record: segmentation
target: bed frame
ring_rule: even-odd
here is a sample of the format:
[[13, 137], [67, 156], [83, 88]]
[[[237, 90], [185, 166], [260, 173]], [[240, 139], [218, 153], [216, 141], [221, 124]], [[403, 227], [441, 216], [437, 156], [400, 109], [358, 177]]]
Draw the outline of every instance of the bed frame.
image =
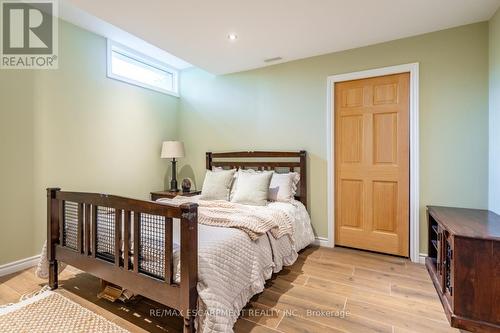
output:
[[[197, 204], [189, 203], [176, 206], [103, 194], [72, 192], [62, 191], [58, 188], [48, 188], [47, 193], [47, 255], [49, 263], [49, 285], [52, 290], [58, 288], [58, 262], [63, 262], [105, 280], [177, 310], [184, 319], [183, 332], [195, 332], [194, 323], [197, 306], [198, 233], [197, 226]], [[207, 170], [215, 166], [226, 168], [253, 168], [261, 170], [292, 171], [300, 169], [301, 180], [297, 197], [305, 206], [307, 201], [306, 170], [306, 151], [298, 152], [252, 152], [206, 153]], [[180, 219], [180, 283], [175, 283], [173, 273], [173, 218]], [[161, 242], [157, 241], [159, 235], [163, 235]]]

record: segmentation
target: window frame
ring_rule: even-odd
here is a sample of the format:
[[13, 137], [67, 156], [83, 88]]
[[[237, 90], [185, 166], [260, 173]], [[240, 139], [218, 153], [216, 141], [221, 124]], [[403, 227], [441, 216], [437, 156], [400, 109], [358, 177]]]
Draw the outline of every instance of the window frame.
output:
[[[107, 39], [107, 77], [116, 80], [140, 87], [147, 89], [174, 96], [179, 98], [179, 70], [162, 62], [109, 39]], [[138, 81], [128, 77], [123, 76], [113, 73], [112, 68], [113, 51], [119, 53], [136, 61], [143, 63], [148, 66], [153, 67], [159, 70], [172, 74], [172, 84], [173, 90], [164, 89]]]

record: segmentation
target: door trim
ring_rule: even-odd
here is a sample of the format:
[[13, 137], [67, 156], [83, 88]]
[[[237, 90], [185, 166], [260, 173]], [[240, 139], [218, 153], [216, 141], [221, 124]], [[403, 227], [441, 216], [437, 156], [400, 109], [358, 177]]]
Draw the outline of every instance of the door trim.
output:
[[321, 242], [328, 247], [334, 247], [335, 243], [334, 230], [335, 230], [334, 203], [335, 196], [334, 187], [334, 155], [334, 146], [331, 141], [334, 137], [334, 115], [332, 114], [335, 103], [333, 91], [337, 82], [340, 82], [410, 72], [410, 108], [409, 112], [410, 160], [409, 164], [410, 170], [410, 203], [409, 207], [410, 223], [409, 229], [410, 245], [410, 260], [417, 263], [420, 261], [419, 242], [419, 128], [419, 63], [406, 64], [349, 73], [328, 76], [327, 81], [327, 108], [326, 112], [327, 162], [327, 205], [328, 227], [328, 240]]

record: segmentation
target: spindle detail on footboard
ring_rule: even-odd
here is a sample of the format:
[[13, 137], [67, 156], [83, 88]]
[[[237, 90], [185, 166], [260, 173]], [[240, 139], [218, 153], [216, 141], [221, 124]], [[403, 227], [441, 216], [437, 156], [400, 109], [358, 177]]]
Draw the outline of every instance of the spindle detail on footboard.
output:
[[[58, 262], [62, 261], [70, 265], [180, 311], [184, 318], [184, 332], [194, 332], [194, 314], [196, 309], [197, 295], [196, 289], [198, 260], [197, 205], [192, 203], [175, 206], [102, 194], [71, 192], [64, 192], [57, 188], [48, 188], [47, 193], [47, 253], [49, 265], [49, 284], [52, 289], [58, 288]], [[173, 219], [180, 219], [180, 244], [174, 246], [173, 237]], [[180, 279], [176, 277], [175, 262], [176, 252], [180, 261]]]

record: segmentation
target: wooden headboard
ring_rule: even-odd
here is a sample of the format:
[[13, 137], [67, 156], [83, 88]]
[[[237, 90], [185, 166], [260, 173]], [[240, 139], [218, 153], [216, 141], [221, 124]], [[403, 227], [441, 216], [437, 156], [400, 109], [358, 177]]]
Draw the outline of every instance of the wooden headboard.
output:
[[211, 171], [213, 167], [220, 167], [228, 169], [238, 168], [245, 169], [268, 170], [273, 170], [278, 173], [298, 171], [300, 175], [299, 190], [295, 198], [300, 201], [307, 207], [307, 180], [306, 151], [292, 152], [275, 152], [254, 151], [250, 152], [226, 152], [220, 153], [206, 152], [206, 168]]

